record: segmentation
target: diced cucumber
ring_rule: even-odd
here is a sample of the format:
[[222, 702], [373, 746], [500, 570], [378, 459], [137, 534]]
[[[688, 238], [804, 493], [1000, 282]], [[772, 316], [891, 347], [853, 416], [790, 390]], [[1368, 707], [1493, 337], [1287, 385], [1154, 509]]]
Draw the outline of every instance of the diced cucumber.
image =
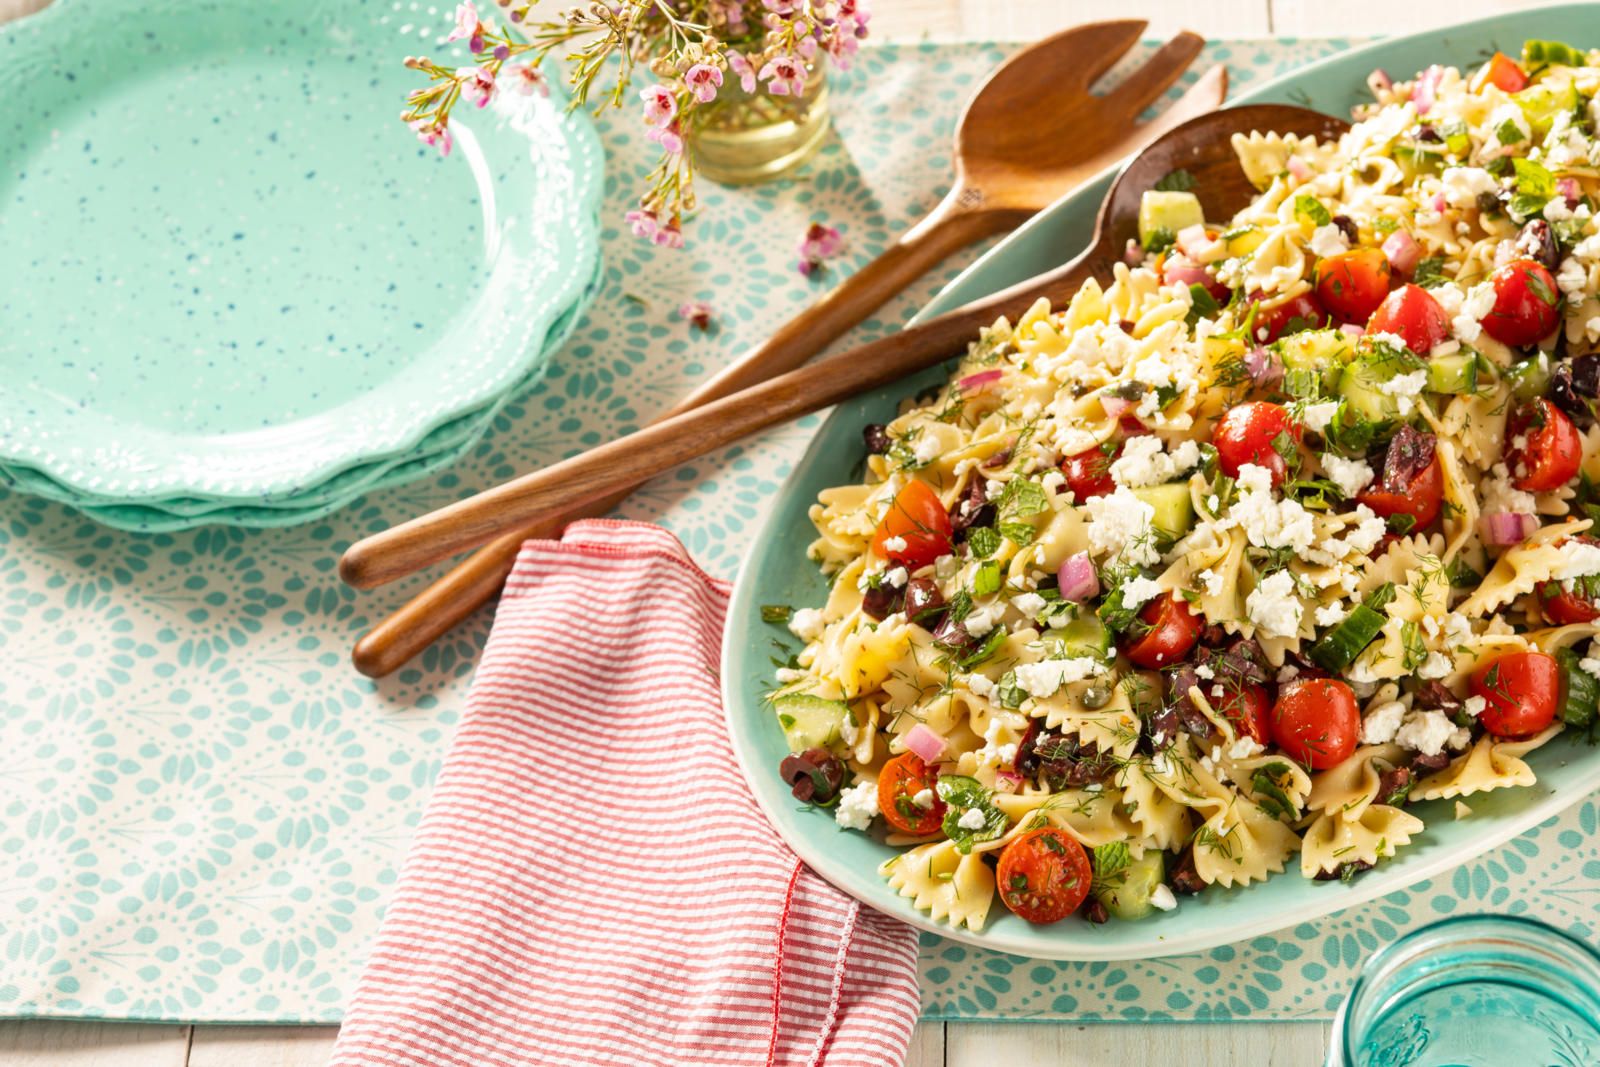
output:
[[1177, 482], [1132, 489], [1133, 494], [1154, 508], [1152, 525], [1161, 537], [1170, 541], [1180, 538], [1190, 530], [1194, 521], [1193, 503], [1187, 482]]
[[1564, 85], [1544, 83], [1537, 84], [1512, 94], [1513, 101], [1519, 106], [1528, 122], [1536, 142], [1542, 139], [1549, 131], [1557, 114], [1563, 111], [1574, 111], [1578, 105], [1578, 96], [1574, 82], [1568, 81]]
[[826, 699], [807, 693], [790, 693], [775, 697], [772, 702], [791, 752], [798, 753], [817, 747], [831, 747], [840, 741], [843, 722], [851, 710], [845, 702]]
[[1193, 193], [1173, 191], [1147, 190], [1142, 195], [1138, 219], [1138, 235], [1141, 246], [1148, 249], [1159, 240], [1158, 235], [1165, 234], [1172, 238], [1185, 229], [1204, 222], [1204, 212], [1198, 199]]
[[1146, 850], [1141, 857], [1111, 873], [1109, 878], [1096, 877], [1092, 890], [1095, 896], [1116, 919], [1128, 921], [1141, 919], [1154, 910], [1151, 897], [1164, 878], [1164, 851], [1152, 848]]
[[1101, 660], [1108, 658], [1111, 647], [1111, 631], [1093, 612], [1084, 611], [1065, 626], [1051, 633], [1059, 644], [1060, 655], [1064, 658], [1079, 658], [1086, 657]]
[[1559, 41], [1531, 39], [1524, 42], [1522, 53], [1523, 63], [1529, 68], [1548, 65], [1583, 66], [1587, 63], [1586, 54], [1570, 45]]
[[1434, 358], [1427, 363], [1428, 377], [1427, 390], [1438, 393], [1461, 395], [1475, 392], [1477, 385], [1478, 357], [1475, 352], [1464, 351]]
[[1312, 647], [1308, 655], [1313, 662], [1331, 672], [1342, 672], [1374, 639], [1387, 621], [1381, 610], [1394, 596], [1393, 585], [1385, 585], [1368, 596], [1365, 602], [1356, 606], [1348, 616], [1340, 622]]
[[1591, 724], [1600, 708], [1600, 681], [1580, 667], [1580, 655], [1575, 651], [1569, 648], [1558, 650], [1556, 657], [1562, 669], [1564, 683], [1560, 716], [1566, 725], [1574, 727], [1586, 727]]
[[1533, 357], [1513, 365], [1506, 373], [1506, 380], [1510, 383], [1514, 397], [1520, 402], [1528, 402], [1543, 396], [1547, 390], [1551, 377], [1551, 369], [1548, 356], [1541, 352]]
[[1444, 152], [1436, 148], [1426, 148], [1420, 145], [1397, 144], [1392, 149], [1394, 158], [1401, 168], [1407, 182], [1413, 181], [1423, 174], [1437, 174], [1442, 168], [1444, 160]]
[[1343, 367], [1355, 355], [1349, 336], [1338, 330], [1308, 330], [1290, 335], [1276, 342], [1274, 346], [1287, 372], [1306, 371], [1320, 373], [1323, 386], [1330, 389], [1335, 387]]
[[1351, 410], [1367, 421], [1384, 422], [1395, 418], [1400, 412], [1397, 398], [1382, 391], [1381, 386], [1393, 376], [1391, 367], [1385, 363], [1357, 361], [1345, 365], [1337, 388]]

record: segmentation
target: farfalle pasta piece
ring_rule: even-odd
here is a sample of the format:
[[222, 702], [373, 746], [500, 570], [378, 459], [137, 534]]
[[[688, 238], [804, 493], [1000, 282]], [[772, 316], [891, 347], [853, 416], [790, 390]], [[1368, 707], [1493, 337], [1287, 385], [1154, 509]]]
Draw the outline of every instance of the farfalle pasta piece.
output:
[[1375, 864], [1382, 858], [1392, 856], [1425, 827], [1421, 819], [1399, 808], [1381, 804], [1371, 804], [1349, 813], [1327, 812], [1317, 817], [1305, 831], [1302, 842], [1301, 871], [1305, 877], [1312, 878], [1323, 872], [1337, 872], [1347, 864]]
[[1301, 137], [1294, 134], [1253, 131], [1249, 135], [1235, 133], [1231, 140], [1231, 145], [1248, 180], [1259, 190], [1266, 190], [1278, 176], [1286, 172], [1290, 155], [1313, 156], [1317, 143], [1314, 139]]
[[1100, 789], [1075, 789], [1046, 794], [999, 794], [994, 797], [994, 805], [1017, 823], [1032, 815], [1031, 825], [1041, 825], [1041, 819], [1068, 833], [1089, 849], [1112, 842], [1136, 839], [1142, 836], [1137, 825], [1122, 808], [1119, 796], [1114, 790]]
[[979, 854], [962, 855], [951, 841], [935, 841], [915, 847], [888, 860], [880, 868], [880, 873], [901, 896], [911, 899], [913, 906], [936, 921], [947, 921], [954, 927], [964, 926], [976, 932], [983, 929], [993, 902], [995, 883], [994, 874]]
[[1586, 518], [1542, 527], [1524, 542], [1507, 550], [1476, 590], [1457, 608], [1458, 612], [1470, 618], [1486, 615], [1508, 605], [1519, 596], [1532, 592], [1538, 583], [1548, 579], [1563, 564], [1563, 554], [1558, 545], [1560, 541], [1587, 530], [1591, 524]]
[[1141, 756], [1119, 767], [1114, 783], [1122, 794], [1122, 806], [1142, 837], [1154, 847], [1165, 850], [1178, 850], [1189, 840], [1193, 825], [1187, 806], [1174, 800], [1150, 779], [1151, 760]]
[[[1312, 775], [1307, 804], [1307, 811], [1347, 817], [1357, 816], [1376, 801], [1382, 774], [1403, 761], [1403, 749], [1393, 744], [1362, 746], [1336, 766]], [[1397, 694], [1397, 687], [1389, 686], [1374, 703], [1385, 697], [1392, 701]]]
[[1253, 802], [1235, 794], [1209, 818], [1195, 834], [1193, 857], [1197, 874], [1209, 884], [1228, 886], [1252, 884], [1284, 870], [1288, 860], [1300, 847], [1300, 837], [1290, 828]]
[[1548, 742], [1561, 731], [1562, 725], [1557, 723], [1531, 738], [1516, 741], [1502, 740], [1486, 733], [1469, 749], [1443, 769], [1419, 781], [1410, 793], [1415, 801], [1467, 796], [1500, 788], [1532, 785], [1536, 780], [1536, 774], [1521, 757]]

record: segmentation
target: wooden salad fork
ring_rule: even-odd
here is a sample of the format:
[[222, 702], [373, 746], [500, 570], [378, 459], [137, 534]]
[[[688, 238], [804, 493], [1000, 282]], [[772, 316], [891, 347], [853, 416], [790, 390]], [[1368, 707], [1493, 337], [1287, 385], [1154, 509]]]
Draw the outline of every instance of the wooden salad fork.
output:
[[1243, 207], [1256, 192], [1239, 166], [1230, 143], [1232, 134], [1271, 131], [1330, 139], [1349, 129], [1342, 120], [1295, 106], [1264, 104], [1220, 110], [1188, 121], [1157, 140], [1130, 163], [1110, 188], [1097, 216], [1094, 238], [1088, 249], [1066, 265], [924, 323], [678, 415], [640, 431], [358, 542], [347, 552], [342, 564], [366, 576], [407, 573], [526, 525], [564, 515], [588, 500], [604, 497], [756, 432], [936, 365], [963, 352], [980, 330], [1002, 315], [1014, 321], [1042, 296], [1062, 307], [1088, 277], [1109, 278], [1136, 226], [1141, 195], [1174, 170], [1188, 170], [1208, 218], [1226, 219]]
[[[1147, 24], [1141, 20], [1120, 20], [1078, 26], [1024, 49], [999, 66], [975, 93], [958, 123], [954, 145], [955, 181], [939, 205], [880, 255], [753, 349], [704, 383], [661, 418], [674, 416], [798, 368], [951, 253], [982, 239], [1013, 228], [1062, 195], [1177, 124], [1219, 106], [1226, 94], [1226, 71], [1221, 65], [1210, 68], [1170, 108], [1145, 123], [1138, 116], [1184, 74], [1205, 44], [1201, 37], [1181, 32], [1103, 97], [1091, 94], [1091, 87], [1138, 41]], [[497, 594], [524, 540], [557, 535], [566, 522], [610, 512], [634, 487], [629, 486], [607, 496], [593, 498], [561, 517], [505, 532], [443, 576], [360, 639], [351, 658], [360, 672], [376, 678], [392, 672]], [[389, 568], [369, 570], [347, 555], [341, 574], [353, 585], [369, 588], [411, 572]]]

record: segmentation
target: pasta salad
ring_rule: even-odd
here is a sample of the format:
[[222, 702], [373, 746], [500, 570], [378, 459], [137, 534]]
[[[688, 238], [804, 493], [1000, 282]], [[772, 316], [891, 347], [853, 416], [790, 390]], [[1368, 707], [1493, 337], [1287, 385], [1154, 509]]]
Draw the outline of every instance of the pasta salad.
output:
[[1600, 228], [1594, 213], [1600, 193], [1600, 53], [1540, 40], [1469, 71], [1434, 65], [1407, 82], [1373, 72], [1373, 100], [1336, 144], [1265, 132], [1235, 138], [1234, 148], [1258, 195], [1232, 219], [1206, 219], [1188, 173], [1175, 171], [1143, 195], [1137, 239], [1107, 285], [1087, 282], [1063, 309], [1040, 304], [981, 333], [944, 387], [907, 401], [891, 423], [864, 427], [865, 478], [819, 494], [811, 555], [832, 581], [822, 606], [762, 609], [801, 640], [768, 698], [791, 752], [778, 769], [798, 799], [901, 848], [880, 873], [930, 918], [981, 930], [998, 901], [1029, 922], [1136, 920], [1211, 886], [1249, 886], [1296, 864], [1307, 879], [1349, 879], [1403, 850], [1424, 827], [1412, 802], [1449, 799], [1461, 819], [1476, 794], [1535, 781], [1525, 756], [1564, 729], [1593, 732], [1600, 693], [1600, 539], [1589, 532], [1600, 511]]

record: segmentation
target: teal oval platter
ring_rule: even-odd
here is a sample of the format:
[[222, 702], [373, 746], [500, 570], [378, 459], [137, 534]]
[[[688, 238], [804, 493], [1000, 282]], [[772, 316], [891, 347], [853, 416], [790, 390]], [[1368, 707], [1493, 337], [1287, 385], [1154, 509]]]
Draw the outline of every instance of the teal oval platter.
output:
[[[758, 802], [782, 838], [826, 880], [877, 910], [948, 938], [1028, 957], [1085, 960], [1139, 959], [1196, 951], [1306, 922], [1410, 886], [1488, 851], [1583, 799], [1600, 785], [1600, 751], [1562, 736], [1527, 757], [1539, 776], [1536, 785], [1473, 796], [1471, 818], [1455, 820], [1450, 800], [1414, 805], [1427, 828], [1396, 856], [1350, 882], [1314, 882], [1301, 877], [1295, 864], [1261, 884], [1227, 889], [1213, 885], [1197, 896], [1180, 898], [1179, 908], [1138, 921], [1099, 925], [1069, 920], [1053, 926], [1031, 926], [995, 902], [981, 933], [933, 923], [876, 874], [879, 863], [900, 851], [867, 834], [839, 829], [827, 811], [806, 808], [792, 797], [776, 772], [788, 749], [762, 694], [771, 687], [774, 628], [760, 619], [761, 604], [818, 605], [825, 599], [826, 584], [804, 552], [815, 534], [806, 511], [821, 489], [856, 481], [862, 456], [860, 426], [892, 417], [900, 399], [943, 380], [943, 371], [934, 371], [841, 404], [826, 421], [777, 498], [739, 573], [731, 599], [723, 643], [723, 697], [733, 748]], [[1435, 62], [1469, 66], [1498, 48], [1514, 53], [1527, 37], [1566, 40], [1582, 45], [1600, 45], [1600, 5], [1578, 4], [1504, 15], [1386, 41], [1325, 59], [1239, 97], [1234, 103], [1292, 102], [1341, 116], [1368, 95], [1364, 79], [1375, 66], [1404, 77]], [[940, 314], [1057, 265], [1088, 242], [1096, 210], [1114, 175], [1109, 171], [1037, 215], [952, 282], [917, 318]]]
[[271, 509], [346, 475], [316, 506], [368, 489], [438, 448], [428, 435], [452, 425], [468, 445], [493, 407], [534, 380], [551, 352], [551, 329], [583, 306], [598, 268], [602, 154], [591, 124], [559, 97], [501, 92], [487, 109], [457, 112], [455, 155], [446, 160], [416, 141], [397, 119], [405, 94], [420, 82], [398, 62], [407, 52], [448, 52], [449, 11], [381, 0], [63, 0], [0, 31], [0, 90], [9, 102], [0, 143], [0, 247], [6, 248], [7, 284], [0, 292], [0, 465], [28, 468], [89, 506], [159, 506], [167, 500]]

